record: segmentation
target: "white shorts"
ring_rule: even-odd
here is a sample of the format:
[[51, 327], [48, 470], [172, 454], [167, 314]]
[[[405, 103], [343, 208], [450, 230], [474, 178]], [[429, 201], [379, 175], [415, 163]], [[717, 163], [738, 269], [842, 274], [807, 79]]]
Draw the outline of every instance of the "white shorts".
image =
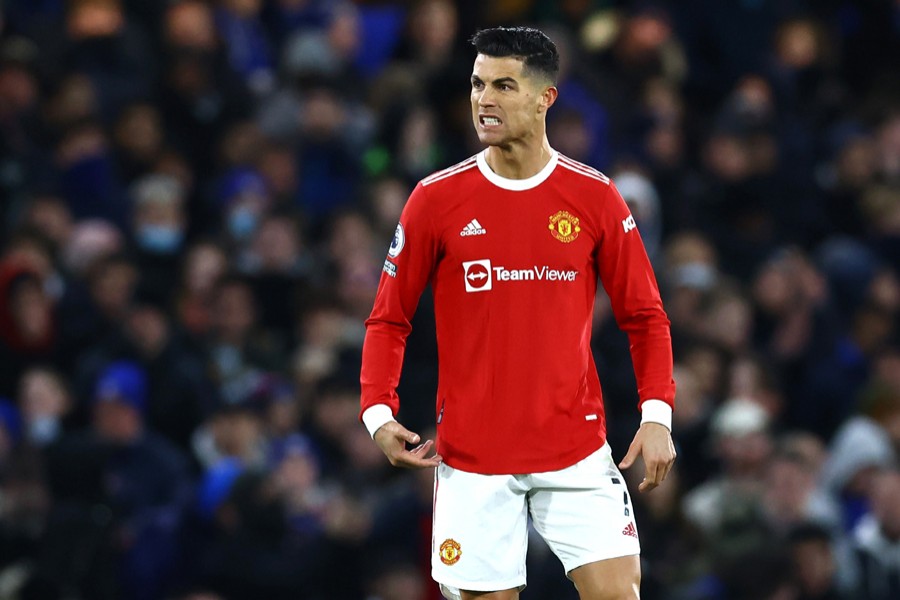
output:
[[440, 585], [446, 599], [460, 599], [459, 590], [493, 591], [524, 587], [526, 583], [525, 566], [529, 513], [535, 528], [562, 563], [567, 574], [577, 567], [596, 561], [639, 554], [640, 550], [631, 502], [624, 479], [612, 459], [608, 443], [597, 451], [573, 466], [558, 471], [520, 475], [486, 475], [463, 472], [442, 463], [436, 470], [432, 548], [432, 576]]

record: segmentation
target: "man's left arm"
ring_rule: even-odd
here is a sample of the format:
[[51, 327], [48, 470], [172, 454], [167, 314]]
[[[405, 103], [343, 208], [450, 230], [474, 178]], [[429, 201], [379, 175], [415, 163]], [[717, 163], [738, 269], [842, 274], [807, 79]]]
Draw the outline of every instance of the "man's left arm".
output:
[[639, 488], [642, 492], [658, 487], [671, 469], [676, 456], [671, 436], [672, 412], [674, 407], [675, 385], [672, 375], [673, 359], [669, 319], [664, 310], [655, 276], [635, 222], [627, 206], [615, 186], [611, 182], [603, 206], [603, 233], [598, 247], [596, 259], [601, 281], [610, 299], [617, 324], [629, 337], [631, 355], [638, 387], [639, 404], [642, 414], [641, 425], [620, 467], [629, 468], [639, 456], [643, 456], [646, 468], [645, 477]]

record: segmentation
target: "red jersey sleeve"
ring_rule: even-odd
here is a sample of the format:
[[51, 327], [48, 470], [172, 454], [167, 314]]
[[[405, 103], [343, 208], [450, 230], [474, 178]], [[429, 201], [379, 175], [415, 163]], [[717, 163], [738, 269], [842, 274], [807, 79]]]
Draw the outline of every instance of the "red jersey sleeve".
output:
[[424, 188], [420, 183], [413, 191], [404, 209], [386, 258], [372, 312], [366, 322], [366, 334], [363, 348], [361, 374], [361, 415], [368, 408], [377, 404], [387, 404], [395, 416], [399, 407], [399, 400], [396, 390], [400, 378], [407, 337], [411, 330], [410, 322], [416, 310], [421, 294], [431, 278], [437, 257], [438, 241], [429, 212]]
[[661, 400], [674, 408], [675, 384], [673, 377], [673, 360], [670, 329], [670, 323], [663, 307], [655, 276], [634, 219], [614, 184], [610, 183], [603, 206], [603, 229], [596, 253], [597, 266], [602, 285], [609, 296], [617, 324], [629, 337], [631, 355], [637, 382], [640, 404], [649, 399]]

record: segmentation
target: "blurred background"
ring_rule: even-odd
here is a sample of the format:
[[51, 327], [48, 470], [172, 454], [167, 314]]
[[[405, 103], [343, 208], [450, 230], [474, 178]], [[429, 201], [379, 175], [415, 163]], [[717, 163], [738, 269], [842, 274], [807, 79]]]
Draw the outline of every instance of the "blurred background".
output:
[[[900, 599], [900, 335], [900, 3], [895, 0], [428, 0], [406, 1], [238, 0], [4, 0], [0, 8], [0, 599], [178, 599], [436, 600], [428, 568], [432, 473], [393, 470], [357, 420], [360, 349], [385, 252], [407, 195], [420, 178], [478, 152], [467, 101], [473, 52], [465, 40], [480, 26], [530, 23], [545, 28], [561, 49], [560, 97], [549, 117], [552, 146], [611, 175], [630, 205], [655, 266], [673, 328], [679, 406], [675, 413], [676, 468], [658, 491], [634, 497], [643, 549], [643, 597], [652, 600]], [[627, 343], [603, 298], [597, 301], [593, 342], [606, 400], [613, 451], [621, 458], [640, 420]], [[433, 435], [436, 348], [427, 293], [414, 322], [401, 389], [401, 421], [424, 436]], [[534, 535], [524, 599], [577, 598], [557, 561]]]

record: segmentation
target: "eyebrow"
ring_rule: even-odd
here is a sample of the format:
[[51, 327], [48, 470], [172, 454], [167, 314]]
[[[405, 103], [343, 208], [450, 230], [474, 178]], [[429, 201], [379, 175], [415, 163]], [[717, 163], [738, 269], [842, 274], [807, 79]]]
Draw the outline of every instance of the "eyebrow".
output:
[[[518, 81], [516, 79], [507, 76], [488, 82], [494, 85], [498, 85], [511, 83], [514, 84], [518, 84]], [[484, 81], [478, 76], [474, 74], [471, 77], [471, 81]]]

